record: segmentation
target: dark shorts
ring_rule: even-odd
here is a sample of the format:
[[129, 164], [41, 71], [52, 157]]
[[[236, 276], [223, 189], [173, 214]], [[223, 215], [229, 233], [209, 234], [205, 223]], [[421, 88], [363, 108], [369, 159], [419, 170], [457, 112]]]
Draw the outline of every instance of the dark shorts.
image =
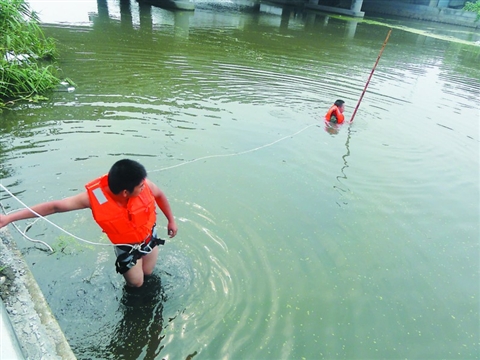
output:
[[165, 241], [157, 237], [156, 227], [153, 227], [151, 236], [145, 243], [137, 247], [131, 246], [115, 246], [114, 248], [116, 256], [117, 256], [115, 264], [117, 273], [124, 274], [134, 266], [136, 265], [138, 259], [148, 254], [152, 251], [155, 246], [159, 245], [163, 245]]

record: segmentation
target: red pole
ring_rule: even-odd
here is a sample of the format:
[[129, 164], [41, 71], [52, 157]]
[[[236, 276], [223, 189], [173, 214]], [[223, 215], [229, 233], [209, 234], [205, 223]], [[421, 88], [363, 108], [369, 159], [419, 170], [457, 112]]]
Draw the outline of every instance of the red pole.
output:
[[385, 40], [378, 56], [375, 64], [366, 83], [363, 91], [360, 97], [356, 107], [351, 118], [350, 122], [353, 122], [354, 118], [362, 100], [371, 79], [375, 70], [376, 66], [377, 66], [381, 56], [390, 36], [392, 29], [390, 29]]

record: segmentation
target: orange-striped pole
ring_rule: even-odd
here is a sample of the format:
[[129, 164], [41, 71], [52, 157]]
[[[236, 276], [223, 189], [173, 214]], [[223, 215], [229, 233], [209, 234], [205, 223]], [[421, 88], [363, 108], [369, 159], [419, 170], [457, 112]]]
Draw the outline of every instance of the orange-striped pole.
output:
[[390, 29], [385, 40], [378, 56], [375, 64], [366, 83], [363, 91], [360, 97], [356, 107], [351, 118], [350, 122], [353, 122], [354, 118], [362, 100], [368, 86], [375, 70], [381, 57], [381, 56], [390, 36], [392, 29]]

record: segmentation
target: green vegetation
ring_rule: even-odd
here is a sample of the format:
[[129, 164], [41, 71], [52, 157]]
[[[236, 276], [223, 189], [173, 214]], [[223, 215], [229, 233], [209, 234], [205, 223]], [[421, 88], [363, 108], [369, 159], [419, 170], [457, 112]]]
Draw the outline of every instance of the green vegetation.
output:
[[43, 99], [42, 94], [58, 85], [60, 81], [56, 74], [57, 70], [53, 63], [57, 55], [56, 45], [53, 39], [45, 37], [39, 25], [39, 17], [32, 11], [24, 0], [0, 0], [0, 109], [8, 104], [12, 104], [19, 100], [27, 100], [32, 101]]
[[477, 15], [476, 21], [478, 21], [480, 18], [480, 0], [475, 1], [477, 2], [466, 2], [466, 3], [463, 9], [466, 11], [473, 12], [475, 12]]

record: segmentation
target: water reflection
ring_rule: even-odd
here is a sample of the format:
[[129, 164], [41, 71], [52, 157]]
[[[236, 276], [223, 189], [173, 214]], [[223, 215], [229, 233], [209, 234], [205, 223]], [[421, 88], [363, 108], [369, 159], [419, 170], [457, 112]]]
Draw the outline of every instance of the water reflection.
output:
[[109, 19], [109, 14], [107, 0], [97, 0], [98, 18], [104, 20], [104, 21]]
[[[347, 131], [347, 136], [345, 144], [346, 152], [342, 156], [343, 165], [340, 170], [341, 174], [336, 177], [337, 180], [340, 185], [334, 185], [334, 189], [338, 191], [343, 195], [350, 191], [346, 184], [347, 176], [345, 170], [349, 167], [348, 164], [347, 159], [350, 155], [350, 142], [352, 131], [351, 124], [349, 124]], [[341, 207], [348, 204], [343, 197], [341, 205], [337, 200], [337, 204]]]
[[[102, 27], [111, 22], [116, 23], [120, 22], [123, 29], [139, 30], [149, 33], [155, 27], [173, 24], [179, 36], [188, 37], [190, 26], [201, 27], [215, 27], [232, 26], [240, 28], [244, 25], [239, 22], [239, 15], [248, 13], [250, 22], [253, 18], [260, 19], [252, 14], [263, 14], [276, 15], [277, 18], [262, 19], [268, 21], [270, 26], [275, 26], [282, 30], [302, 27], [306, 30], [321, 27], [333, 26], [338, 27], [337, 34], [341, 32], [345, 38], [352, 39], [356, 36], [359, 24], [371, 22], [396, 29], [443, 39], [457, 39], [461, 42], [472, 44], [479, 44], [480, 35], [472, 30], [459, 31], [458, 27], [432, 23], [426, 23], [410, 20], [395, 20], [365, 17], [365, 19], [351, 18], [346, 21], [338, 16], [294, 6], [268, 3], [263, 3], [258, 0], [195, 0], [196, 11], [168, 10], [147, 2], [147, 0], [120, 0], [116, 1], [98, 0], [94, 3], [89, 2], [84, 4], [76, 1], [52, 2], [41, 0], [31, 0], [30, 4], [35, 11], [39, 13], [41, 21], [45, 23], [86, 24], [85, 17], [87, 10], [88, 14], [88, 24]], [[96, 12], [92, 9], [95, 4]], [[217, 12], [214, 17], [212, 12]]]
[[131, 8], [130, 4], [130, 0], [121, 0], [119, 1], [120, 5], [121, 23], [121, 24], [124, 29], [129, 29], [127, 30], [133, 29], [133, 21]]
[[[256, 13], [260, 14], [277, 15], [277, 18], [263, 19], [268, 21], [270, 26], [275, 26], [281, 30], [285, 30], [301, 26], [307, 29], [317, 23], [328, 27], [331, 17], [327, 14], [306, 10], [302, 7], [286, 6], [264, 3], [257, 0], [217, 1], [195, 1], [196, 10], [195, 14], [191, 11], [171, 10], [162, 8], [144, 0], [120, 0], [116, 3], [106, 0], [96, 0], [96, 11], [92, 11], [92, 7], [87, 7], [89, 24], [95, 29], [104, 31], [105, 27], [120, 23], [121, 29], [130, 31], [137, 30], [150, 34], [155, 27], [173, 23], [175, 34], [187, 38], [191, 24], [191, 18], [195, 17], [194, 26], [232, 26], [239, 27], [238, 15], [242, 13], [252, 15]], [[40, 0], [31, 0], [31, 7], [40, 14], [41, 21], [45, 23], [54, 23], [85, 24], [84, 11], [60, 11], [50, 3]], [[336, 20], [334, 26], [341, 24], [344, 28], [345, 37], [354, 38], [359, 21], [355, 19], [346, 22]], [[212, 17], [213, 11], [233, 12], [229, 14], [217, 14]], [[70, 6], [71, 2], [67, 1], [60, 6]], [[234, 11], [236, 16], [232, 16]]]

